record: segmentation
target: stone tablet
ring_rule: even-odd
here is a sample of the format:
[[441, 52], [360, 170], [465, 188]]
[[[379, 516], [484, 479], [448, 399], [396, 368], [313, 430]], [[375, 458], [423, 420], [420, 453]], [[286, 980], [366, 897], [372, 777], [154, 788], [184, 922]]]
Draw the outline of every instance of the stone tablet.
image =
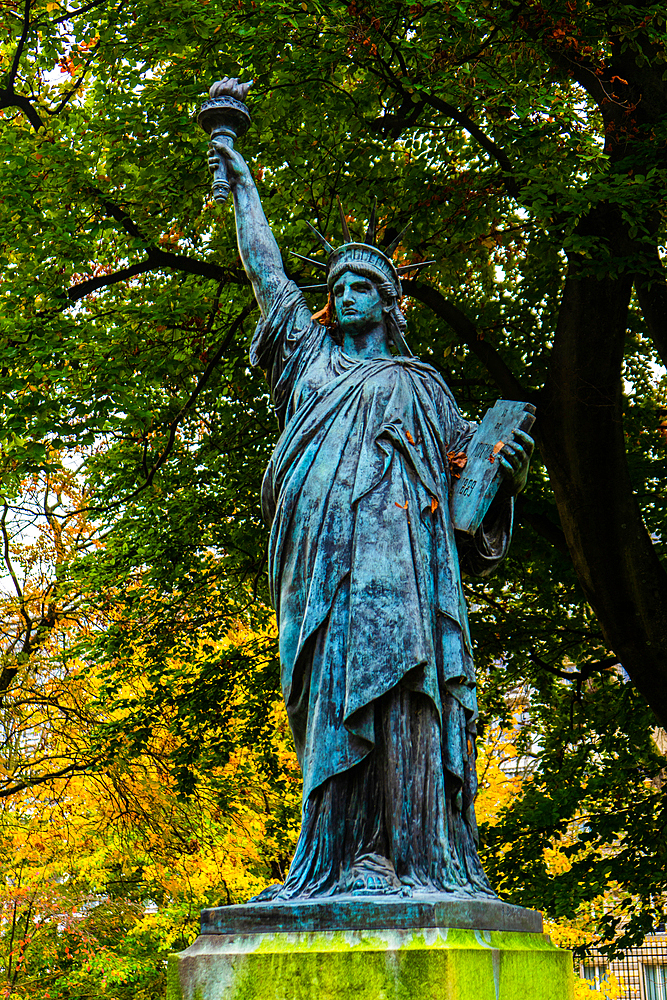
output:
[[535, 405], [519, 401], [499, 400], [486, 413], [467, 449], [467, 464], [453, 486], [450, 501], [450, 509], [455, 529], [473, 535], [479, 528], [496, 494], [502, 480], [498, 455], [504, 444], [511, 442], [514, 429], [529, 432], [535, 420]]

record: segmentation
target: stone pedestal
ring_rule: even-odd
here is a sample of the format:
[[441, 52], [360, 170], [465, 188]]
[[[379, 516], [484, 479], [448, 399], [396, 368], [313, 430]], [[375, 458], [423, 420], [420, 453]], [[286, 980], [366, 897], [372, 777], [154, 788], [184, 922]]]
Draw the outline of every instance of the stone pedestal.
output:
[[167, 1000], [571, 1000], [574, 992], [571, 954], [555, 948], [541, 930], [541, 915], [496, 901], [426, 897], [422, 899], [366, 899], [338, 897], [334, 900], [288, 904], [256, 904], [202, 911], [202, 933], [188, 950], [170, 957]]

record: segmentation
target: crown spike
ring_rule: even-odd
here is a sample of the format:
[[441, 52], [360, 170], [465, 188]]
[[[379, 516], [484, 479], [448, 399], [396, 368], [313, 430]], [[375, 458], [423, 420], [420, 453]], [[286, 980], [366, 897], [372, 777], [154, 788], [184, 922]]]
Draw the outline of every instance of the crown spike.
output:
[[411, 226], [411, 222], [409, 222], [401, 231], [396, 238], [392, 241], [390, 245], [385, 248], [383, 252], [384, 252], [386, 256], [391, 258], [398, 246], [403, 236]]
[[326, 271], [327, 265], [320, 261], [314, 260], [310, 258], [290, 250], [287, 252], [316, 267]]
[[351, 238], [342, 204], [340, 199], [338, 195], [336, 197], [338, 205], [344, 241], [347, 243], [351, 243]]
[[373, 246], [375, 245], [376, 225], [377, 196], [374, 196], [371, 208], [369, 223], [364, 242]]
[[423, 268], [437, 262], [434, 260], [427, 260], [429, 261], [417, 262], [411, 264], [403, 265], [397, 267], [397, 273], [400, 275], [405, 273], [411, 270]]
[[308, 221], [304, 220], [308, 226], [314, 234], [318, 239], [323, 247], [328, 253], [332, 253], [334, 250], [334, 248], [318, 230], [311, 224]]

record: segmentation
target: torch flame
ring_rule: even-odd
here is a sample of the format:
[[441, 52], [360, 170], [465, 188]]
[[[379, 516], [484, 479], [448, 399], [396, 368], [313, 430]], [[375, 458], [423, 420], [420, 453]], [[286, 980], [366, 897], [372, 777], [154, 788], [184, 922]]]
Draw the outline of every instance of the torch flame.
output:
[[223, 77], [220, 81], [215, 82], [210, 88], [209, 95], [210, 99], [226, 96], [234, 98], [242, 102], [245, 101], [247, 93], [254, 81], [254, 79], [246, 83], [240, 83], [238, 78]]

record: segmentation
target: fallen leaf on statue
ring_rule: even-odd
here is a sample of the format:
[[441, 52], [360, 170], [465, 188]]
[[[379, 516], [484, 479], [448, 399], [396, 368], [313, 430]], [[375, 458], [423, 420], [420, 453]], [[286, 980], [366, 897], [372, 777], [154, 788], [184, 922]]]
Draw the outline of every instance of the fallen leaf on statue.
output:
[[456, 478], [459, 478], [460, 472], [458, 474], [454, 473], [454, 468], [461, 470], [467, 465], [467, 456], [465, 452], [459, 452], [457, 453], [453, 452], [448, 452], [448, 458], [450, 470], [454, 474]]

